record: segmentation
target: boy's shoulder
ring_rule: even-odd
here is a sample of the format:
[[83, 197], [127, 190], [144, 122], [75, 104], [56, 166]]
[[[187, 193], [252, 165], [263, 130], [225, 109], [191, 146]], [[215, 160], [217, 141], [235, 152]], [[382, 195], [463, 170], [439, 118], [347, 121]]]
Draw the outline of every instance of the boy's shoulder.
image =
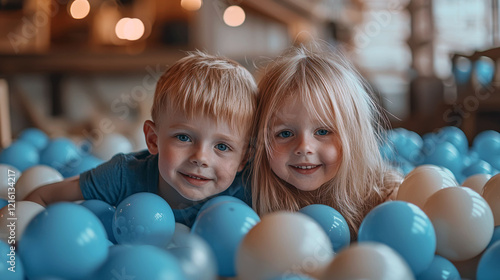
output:
[[152, 154], [146, 149], [147, 150], [136, 151], [138, 152], [125, 153], [119, 153], [113, 156], [109, 161], [121, 167], [127, 166], [128, 165], [132, 166], [137, 165], [147, 164], [149, 162], [153, 161], [157, 158], [157, 154]]
[[115, 206], [126, 197], [137, 192], [151, 192], [156, 193], [158, 181], [158, 166], [157, 155], [152, 155], [146, 150], [142, 151], [125, 154], [121, 153], [114, 156], [108, 161], [95, 168], [80, 174], [80, 188], [85, 199], [98, 199], [103, 200]]

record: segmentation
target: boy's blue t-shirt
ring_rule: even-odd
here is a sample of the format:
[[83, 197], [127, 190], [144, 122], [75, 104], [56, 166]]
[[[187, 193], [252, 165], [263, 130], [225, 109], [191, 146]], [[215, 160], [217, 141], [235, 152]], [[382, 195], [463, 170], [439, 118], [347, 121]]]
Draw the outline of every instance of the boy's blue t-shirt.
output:
[[[158, 162], [158, 155], [151, 155], [148, 150], [127, 154], [117, 154], [110, 160], [95, 168], [81, 174], [79, 180], [81, 190], [85, 200], [96, 199], [104, 201], [111, 205], [116, 206], [127, 197], [138, 192], [147, 192], [158, 194], [158, 181], [159, 177]], [[215, 196], [225, 195], [232, 196], [241, 199], [251, 207], [251, 194], [248, 182], [248, 177], [245, 171], [236, 174], [234, 181], [228, 189]], [[182, 209], [172, 209], [174, 213], [176, 222], [182, 223], [191, 227], [199, 210], [205, 201], [205, 200], [192, 206]]]

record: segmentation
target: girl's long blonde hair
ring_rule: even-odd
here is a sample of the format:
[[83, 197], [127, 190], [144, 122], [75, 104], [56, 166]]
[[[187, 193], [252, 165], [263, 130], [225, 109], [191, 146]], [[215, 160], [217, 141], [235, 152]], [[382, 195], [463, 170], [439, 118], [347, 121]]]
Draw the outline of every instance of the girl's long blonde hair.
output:
[[[259, 84], [259, 102], [253, 134], [256, 138], [252, 177], [252, 187], [253, 207], [260, 215], [279, 210], [288, 210], [295, 211], [309, 204], [325, 204], [337, 209], [344, 217], [349, 225], [352, 237], [356, 238], [360, 223], [369, 210], [386, 199], [400, 183], [401, 179], [399, 174], [391, 170], [383, 161], [378, 148], [383, 129], [381, 123], [385, 119], [381, 116], [379, 108], [369, 92], [367, 84], [343, 55], [338, 52], [318, 50], [318, 46], [308, 47], [292, 47], [267, 67]], [[274, 174], [269, 165], [273, 136], [270, 132], [274, 114], [284, 105], [284, 100], [291, 96], [299, 99], [315, 115], [338, 135], [341, 145], [340, 167], [336, 176], [316, 190], [308, 192], [296, 189]]]

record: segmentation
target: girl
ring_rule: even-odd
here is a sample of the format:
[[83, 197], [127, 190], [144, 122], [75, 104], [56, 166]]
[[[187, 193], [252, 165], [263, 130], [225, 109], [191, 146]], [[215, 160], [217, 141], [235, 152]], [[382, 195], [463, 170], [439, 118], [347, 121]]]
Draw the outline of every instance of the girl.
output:
[[395, 196], [402, 177], [385, 164], [379, 152], [378, 145], [381, 140], [380, 114], [376, 104], [368, 92], [365, 82], [341, 54], [316, 51], [302, 46], [290, 49], [267, 68], [259, 84], [259, 104], [254, 131], [256, 138], [256, 146], [252, 179], [253, 206], [260, 215], [279, 210], [297, 210], [309, 204], [325, 204], [337, 209], [344, 217], [349, 224], [352, 240], [356, 239], [358, 229], [363, 218], [373, 207]]

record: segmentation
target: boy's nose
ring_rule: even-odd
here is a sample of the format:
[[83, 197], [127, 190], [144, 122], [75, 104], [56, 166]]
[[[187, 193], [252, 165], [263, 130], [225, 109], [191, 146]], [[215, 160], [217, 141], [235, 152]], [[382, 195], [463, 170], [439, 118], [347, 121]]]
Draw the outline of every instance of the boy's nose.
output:
[[199, 167], [207, 167], [208, 165], [208, 153], [206, 149], [207, 148], [200, 146], [202, 147], [197, 147], [190, 157], [190, 162], [198, 166]]
[[297, 155], [303, 156], [306, 155], [310, 155], [314, 153], [314, 142], [313, 144], [314, 139], [311, 139], [305, 135], [304, 135], [297, 137], [297, 145], [294, 152], [296, 156]]

